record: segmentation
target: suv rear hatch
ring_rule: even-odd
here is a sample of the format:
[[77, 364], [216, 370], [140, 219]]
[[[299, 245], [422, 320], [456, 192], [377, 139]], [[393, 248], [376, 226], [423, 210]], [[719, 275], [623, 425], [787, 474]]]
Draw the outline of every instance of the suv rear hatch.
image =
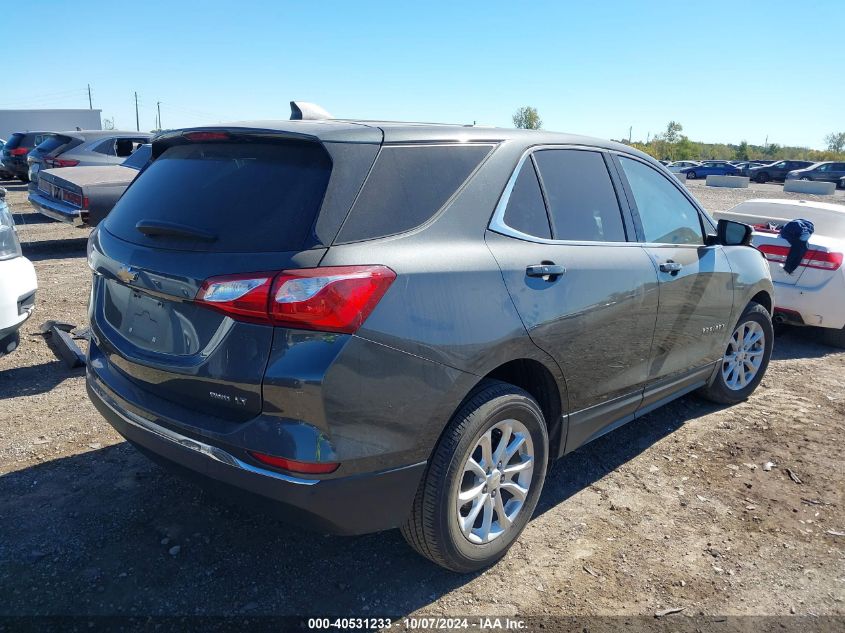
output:
[[[92, 238], [89, 262], [95, 273], [91, 312], [92, 329], [96, 345], [92, 347], [91, 370], [114, 373], [112, 383], [126, 381], [122, 396], [147, 410], [156, 411], [156, 398], [167, 400], [159, 409], [175, 406], [204, 414], [202, 424], [214, 424], [209, 415], [227, 422], [242, 422], [258, 414], [262, 407], [261, 384], [274, 337], [274, 327], [258, 319], [234, 319], [213, 305], [195, 300], [211, 278], [236, 276], [270, 280], [278, 271], [317, 267], [374, 160], [381, 141], [381, 130], [367, 127], [361, 143], [323, 142], [311, 135], [292, 132], [237, 128], [172, 132], [153, 143], [153, 161], [132, 184]], [[349, 160], [342, 170], [332, 169], [336, 160]]]

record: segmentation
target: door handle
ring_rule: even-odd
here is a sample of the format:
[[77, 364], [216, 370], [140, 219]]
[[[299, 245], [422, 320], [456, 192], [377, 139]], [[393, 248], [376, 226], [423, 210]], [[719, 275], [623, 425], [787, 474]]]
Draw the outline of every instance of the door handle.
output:
[[551, 280], [556, 277], [565, 274], [566, 270], [564, 266], [551, 263], [545, 264], [531, 265], [526, 268], [526, 275], [530, 277], [547, 277]]
[[675, 273], [679, 272], [682, 268], [682, 264], [669, 260], [658, 265], [661, 272]]

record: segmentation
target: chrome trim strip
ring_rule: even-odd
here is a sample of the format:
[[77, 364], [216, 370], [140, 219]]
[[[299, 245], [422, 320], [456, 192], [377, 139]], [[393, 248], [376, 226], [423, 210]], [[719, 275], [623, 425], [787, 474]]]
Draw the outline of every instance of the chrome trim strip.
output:
[[74, 223], [78, 218], [81, 210], [62, 203], [56, 203], [49, 200], [39, 193], [31, 192], [28, 197], [30, 203], [38, 211], [44, 215], [52, 219], [68, 223]]
[[289, 483], [309, 486], [318, 484], [321, 480], [302, 479], [257, 467], [242, 461], [222, 449], [184, 436], [127, 411], [119, 410], [114, 402], [97, 383], [96, 377], [89, 376], [89, 383], [106, 406], [127, 423], [187, 449], [200, 453], [209, 458], [235, 468], [256, 474], [280, 480]]
[[621, 247], [640, 247], [641, 243], [635, 241], [615, 242], [603, 242], [576, 240], [559, 240], [542, 238], [523, 233], [507, 225], [504, 220], [505, 213], [511, 194], [523, 165], [530, 155], [537, 151], [552, 149], [568, 149], [604, 153], [611, 151], [604, 148], [585, 145], [557, 145], [551, 144], [533, 146], [524, 151], [510, 177], [495, 209], [491, 220], [488, 226], [489, 230], [503, 235], [530, 242], [553, 245], [581, 245], [590, 246], [603, 245]]

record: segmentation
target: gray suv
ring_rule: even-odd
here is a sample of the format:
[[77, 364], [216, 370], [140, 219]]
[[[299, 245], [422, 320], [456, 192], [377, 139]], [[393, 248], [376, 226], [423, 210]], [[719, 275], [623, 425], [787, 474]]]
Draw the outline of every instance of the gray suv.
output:
[[502, 557], [531, 518], [552, 460], [692, 390], [727, 405], [747, 398], [763, 378], [772, 348], [772, 286], [766, 261], [750, 244], [750, 226], [723, 221], [717, 226], [675, 178], [656, 161], [625, 145], [567, 134], [455, 126], [331, 120], [251, 123], [165, 132], [153, 141], [152, 160], [89, 238], [89, 265], [94, 272], [87, 388], [94, 405], [117, 431], [146, 454], [175, 470], [278, 511], [298, 524], [333, 533], [357, 534], [399, 527], [413, 549], [448, 569], [464, 573], [486, 567]]

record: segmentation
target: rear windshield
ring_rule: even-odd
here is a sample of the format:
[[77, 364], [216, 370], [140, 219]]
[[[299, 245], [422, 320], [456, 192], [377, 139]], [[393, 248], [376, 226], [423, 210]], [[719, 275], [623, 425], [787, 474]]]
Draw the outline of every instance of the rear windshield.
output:
[[[292, 251], [302, 249], [309, 237], [331, 173], [331, 160], [321, 145], [307, 142], [285, 142], [281, 143], [208, 143], [177, 146], [167, 150], [153, 162], [126, 191], [105, 221], [105, 227], [111, 233], [130, 242], [173, 249], [230, 252]], [[145, 236], [135, 228], [139, 221], [179, 224], [215, 236], [212, 242], [163, 235]]]
[[25, 135], [21, 133], [13, 133], [7, 141], [5, 145], [5, 149], [13, 149], [18, 147], [21, 141]]
[[49, 137], [36, 147], [41, 152], [47, 154], [67, 144], [73, 139], [70, 137], [62, 135], [54, 135]]

